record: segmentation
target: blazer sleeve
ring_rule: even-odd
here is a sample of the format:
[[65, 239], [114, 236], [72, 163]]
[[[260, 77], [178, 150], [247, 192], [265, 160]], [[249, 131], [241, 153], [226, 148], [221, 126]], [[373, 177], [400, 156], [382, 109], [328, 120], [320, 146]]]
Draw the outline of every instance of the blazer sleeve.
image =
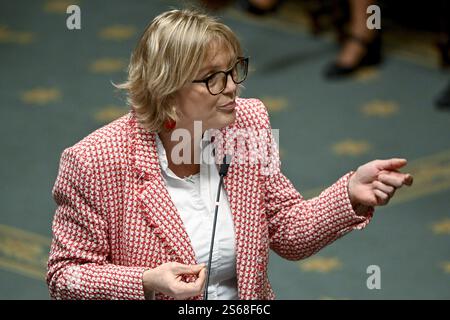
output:
[[145, 299], [144, 295], [142, 275], [146, 268], [140, 267], [130, 267], [111, 264], [108, 260], [110, 250], [108, 238], [108, 222], [101, 212], [101, 198], [97, 178], [92, 165], [70, 147], [62, 153], [58, 175], [52, 191], [57, 207], [52, 226], [53, 236], [50, 254], [48, 262], [47, 281], [51, 298], [56, 299]]
[[364, 216], [357, 215], [353, 208], [349, 198], [348, 189], [348, 182], [352, 172], [347, 173], [335, 183], [326, 189], [317, 197], [307, 200], [298, 192], [290, 181], [281, 173], [278, 149], [272, 135], [267, 111], [264, 106], [265, 118], [265, 126], [268, 130], [269, 160], [262, 170], [264, 185], [264, 201], [268, 222], [270, 247], [278, 254], [284, 258], [291, 260], [299, 260], [310, 256], [342, 236], [355, 229], [362, 229], [369, 223], [374, 211], [372, 206]]

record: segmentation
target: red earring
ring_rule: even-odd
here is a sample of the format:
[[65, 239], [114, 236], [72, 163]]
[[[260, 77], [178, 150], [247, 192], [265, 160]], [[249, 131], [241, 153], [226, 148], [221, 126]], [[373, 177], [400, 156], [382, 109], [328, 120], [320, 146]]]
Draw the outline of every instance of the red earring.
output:
[[164, 127], [168, 130], [173, 130], [176, 126], [176, 121], [172, 119], [168, 118], [170, 119], [167, 119], [164, 123]]

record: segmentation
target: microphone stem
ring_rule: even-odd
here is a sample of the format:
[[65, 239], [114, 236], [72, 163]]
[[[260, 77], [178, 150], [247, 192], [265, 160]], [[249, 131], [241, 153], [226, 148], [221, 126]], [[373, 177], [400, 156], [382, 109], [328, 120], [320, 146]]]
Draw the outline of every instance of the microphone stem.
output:
[[218, 188], [216, 199], [215, 209], [213, 225], [212, 236], [210, 247], [207, 276], [206, 284], [204, 292], [204, 300], [208, 300], [208, 289], [210, 277], [211, 267], [212, 258], [214, 242], [216, 226], [218, 212], [220, 196], [222, 186], [224, 177], [223, 175], [220, 175], [220, 179], [219, 183]]

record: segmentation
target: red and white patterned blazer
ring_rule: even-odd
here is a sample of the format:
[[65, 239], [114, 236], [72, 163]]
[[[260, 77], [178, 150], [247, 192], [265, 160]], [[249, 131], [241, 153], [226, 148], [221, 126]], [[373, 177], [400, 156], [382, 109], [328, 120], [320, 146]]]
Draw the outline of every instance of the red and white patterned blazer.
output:
[[[145, 270], [172, 261], [188, 264], [196, 264], [195, 253], [180, 216], [164, 184], [158, 159], [154, 133], [143, 129], [139, 126], [134, 113], [130, 113], [99, 129], [62, 153], [58, 175], [53, 190], [53, 196], [57, 204], [53, 225], [53, 238], [48, 265], [47, 281], [51, 297], [57, 299], [144, 299], [142, 275]], [[355, 215], [349, 199], [347, 187], [350, 172], [315, 198], [306, 201], [279, 170], [270, 175], [261, 174], [261, 165], [232, 162], [224, 184], [229, 200], [235, 227], [237, 263], [238, 294], [240, 299], [273, 299], [274, 295], [269, 282], [267, 272], [269, 247], [285, 259], [296, 260], [306, 258], [355, 228], [361, 229], [366, 226], [373, 214], [373, 210], [365, 217]], [[270, 129], [268, 114], [263, 104], [258, 99], [237, 99], [236, 121], [222, 132], [241, 128]], [[171, 299], [160, 293], [156, 293], [156, 299]]]

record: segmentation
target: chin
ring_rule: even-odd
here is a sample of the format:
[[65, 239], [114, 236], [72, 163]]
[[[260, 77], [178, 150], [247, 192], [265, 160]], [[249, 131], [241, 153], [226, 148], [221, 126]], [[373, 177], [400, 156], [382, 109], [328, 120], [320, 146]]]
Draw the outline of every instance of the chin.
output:
[[222, 129], [230, 125], [235, 122], [236, 116], [236, 110], [232, 110], [234, 111], [228, 113], [224, 113], [220, 112], [220, 113], [215, 115], [214, 119], [211, 119], [211, 120], [207, 122], [210, 123], [206, 126], [205, 130], [210, 129]]
[[230, 113], [221, 115], [220, 120], [220, 129], [230, 125], [235, 122], [236, 116], [236, 110], [234, 110]]

